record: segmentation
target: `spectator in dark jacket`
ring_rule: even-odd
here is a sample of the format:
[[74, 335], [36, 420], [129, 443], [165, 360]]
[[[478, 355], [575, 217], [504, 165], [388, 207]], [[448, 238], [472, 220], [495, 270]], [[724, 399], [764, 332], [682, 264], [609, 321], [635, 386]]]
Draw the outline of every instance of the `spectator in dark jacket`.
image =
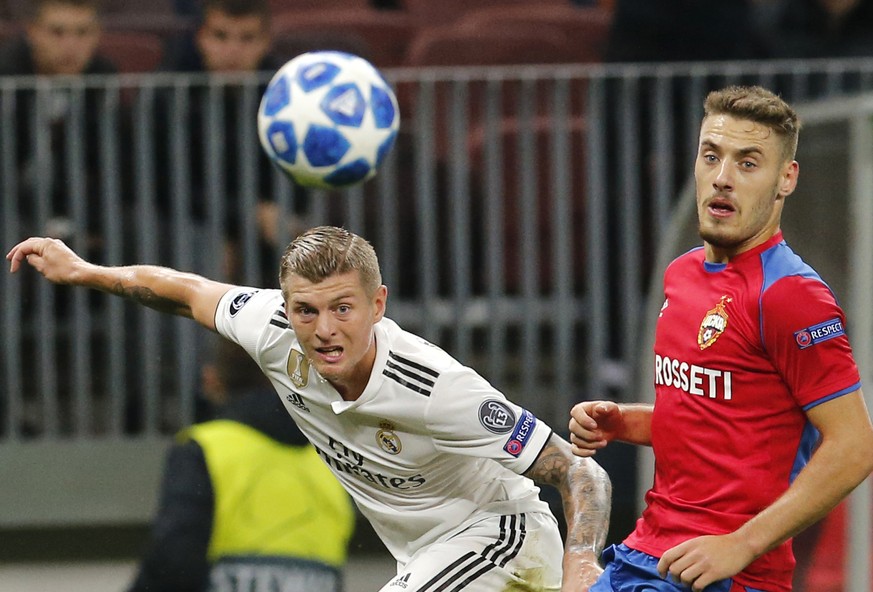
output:
[[[99, 145], [102, 125], [112, 122], [100, 109], [106, 91], [96, 86], [82, 86], [82, 76], [96, 74], [113, 74], [117, 68], [98, 52], [101, 30], [98, 0], [33, 0], [20, 35], [9, 39], [0, 49], [0, 76], [17, 76], [15, 91], [0, 96], [0, 102], [9, 101], [15, 103], [2, 105], [3, 110], [11, 108], [14, 115], [0, 124], [13, 141], [14, 164], [2, 178], [3, 205], [0, 215], [20, 231], [65, 239], [99, 260], [105, 260], [100, 247], [105, 236], [101, 189], [102, 182], [111, 171], [101, 166]], [[26, 339], [22, 357], [25, 399], [38, 392], [39, 368], [33, 345], [42, 335]], [[57, 315], [68, 315], [71, 309], [69, 295], [61, 291], [53, 301]], [[59, 399], [65, 403], [72, 394], [70, 381], [61, 381], [58, 390]], [[23, 283], [22, 300], [33, 301], [36, 286], [30, 281]], [[58, 337], [57, 350], [62, 364], [70, 350], [68, 344]], [[22, 428], [24, 435], [36, 435], [43, 427], [29, 422]], [[25, 307], [25, 314], [36, 315], [32, 307]], [[113, 126], [110, 133], [119, 133], [119, 126]]]
[[[195, 228], [202, 224], [208, 213], [207, 204], [221, 203], [224, 213], [222, 224], [229, 239], [221, 263], [222, 272], [230, 279], [243, 282], [235, 256], [243, 251], [240, 220], [253, 216], [258, 223], [257, 247], [264, 262], [264, 272], [257, 277], [247, 277], [248, 282], [275, 284], [273, 263], [278, 242], [279, 220], [283, 218], [273, 198], [273, 178], [274, 168], [259, 145], [255, 126], [257, 110], [266, 79], [282, 65], [271, 53], [271, 18], [268, 0], [204, 0], [200, 24], [192, 34], [174, 40], [167, 48], [161, 69], [170, 72], [208, 74], [210, 81], [207, 85], [204, 78], [194, 79], [187, 96], [188, 111], [184, 118], [187, 136], [185, 144], [190, 161], [190, 215]], [[158, 136], [157, 151], [159, 169], [172, 170], [171, 134], [179, 132], [168, 125]], [[160, 98], [158, 121], [173, 121], [174, 103], [179, 89], [168, 89]], [[169, 185], [159, 193], [164, 201], [163, 209], [169, 212], [174, 195], [171, 176], [164, 179]], [[221, 170], [222, 180], [219, 187], [208, 187], [215, 177], [214, 170]], [[207, 152], [208, 145], [219, 145], [220, 151]], [[289, 236], [295, 235], [301, 228], [289, 227]], [[200, 267], [195, 263], [195, 271], [202, 273], [211, 271]], [[220, 106], [220, 117], [212, 108]], [[216, 191], [220, 194], [219, 199], [213, 199]]]
[[[92, 88], [83, 91], [75, 86], [71, 77], [93, 74], [110, 74], [116, 72], [114, 65], [97, 52], [101, 31], [97, 0], [37, 0], [34, 4], [23, 35], [12, 40], [0, 50], [0, 76], [54, 76], [52, 84], [23, 83], [16, 95], [16, 129], [18, 186], [21, 223], [33, 231], [68, 239], [87, 230], [89, 242], [97, 240], [96, 220], [75, 219], [69, 197], [78, 193], [90, 200], [96, 200], [99, 175], [96, 145], [100, 130], [100, 89]], [[69, 143], [81, 140], [81, 153], [71, 155], [84, 166], [83, 186], [76, 188], [72, 182], [68, 161], [72, 152]], [[81, 122], [81, 134], [74, 138], [69, 133], [71, 120]], [[100, 211], [96, 205], [89, 202], [90, 212]], [[48, 139], [46, 144], [38, 145], [38, 138]]]

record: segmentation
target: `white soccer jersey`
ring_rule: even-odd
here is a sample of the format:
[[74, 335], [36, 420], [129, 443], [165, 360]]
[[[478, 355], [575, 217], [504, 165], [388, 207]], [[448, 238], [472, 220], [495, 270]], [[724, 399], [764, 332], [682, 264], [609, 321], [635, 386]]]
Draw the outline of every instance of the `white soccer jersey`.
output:
[[520, 475], [532, 465], [551, 434], [551, 429], [526, 410], [509, 401], [471, 368], [465, 367], [441, 349], [404, 330], [387, 318], [375, 325], [377, 352], [375, 365], [366, 389], [357, 401], [344, 401], [332, 386], [310, 366], [284, 312], [281, 291], [234, 288], [221, 299], [215, 316], [218, 333], [244, 347], [269, 377], [292, 417], [351, 495], [393, 556], [403, 565], [421, 547], [435, 541], [479, 516], [549, 511], [532, 480]]

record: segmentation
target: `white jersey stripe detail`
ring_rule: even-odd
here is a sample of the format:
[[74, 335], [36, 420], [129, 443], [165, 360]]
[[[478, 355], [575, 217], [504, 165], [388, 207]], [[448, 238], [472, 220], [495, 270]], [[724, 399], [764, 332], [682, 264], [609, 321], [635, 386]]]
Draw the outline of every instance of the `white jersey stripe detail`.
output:
[[430, 396], [431, 392], [430, 390], [407, 381], [398, 376], [394, 373], [390, 371], [386, 368], [383, 372], [383, 375], [412, 390], [426, 396]]
[[431, 380], [413, 372], [410, 370], [399, 365], [395, 363], [390, 360], [386, 361], [386, 366], [420, 382], [429, 387], [433, 387], [434, 381]]
[[[479, 567], [486, 560], [481, 556], [471, 551], [465, 554], [438, 573], [415, 592], [440, 592], [458, 581], [457, 580], [465, 574]], [[462, 582], [469, 584], [470, 578], [464, 578]], [[494, 565], [488, 563], [488, 569], [492, 569]]]
[[420, 371], [421, 372], [428, 374], [434, 378], [438, 378], [439, 374], [437, 371], [398, 355], [392, 351], [388, 351], [388, 356], [395, 361]]
[[[501, 567], [505, 566], [507, 562], [515, 557], [520, 550], [524, 540], [526, 532], [525, 523], [526, 518], [524, 514], [521, 515], [501, 516], [500, 529], [500, 535], [496, 541], [490, 545], [483, 554], [488, 559]], [[510, 523], [507, 530], [507, 518]], [[516, 521], [520, 523], [517, 528]], [[517, 534], [518, 540], [515, 539]]]
[[503, 567], [510, 561], [517, 556], [521, 549], [526, 533], [526, 517], [524, 513], [519, 515], [502, 515], [500, 521], [500, 531], [497, 540], [484, 549], [480, 554], [467, 553], [448, 566], [415, 592], [457, 592], [462, 590], [473, 581], [489, 571], [497, 567]]
[[270, 324], [282, 328], [287, 329], [290, 325], [290, 324], [284, 311], [281, 307], [275, 311], [271, 317]]
[[485, 564], [480, 569], [459, 582], [450, 592], [458, 592], [465, 589], [469, 584], [489, 571], [495, 568], [495, 565], [482, 559], [481, 561]]

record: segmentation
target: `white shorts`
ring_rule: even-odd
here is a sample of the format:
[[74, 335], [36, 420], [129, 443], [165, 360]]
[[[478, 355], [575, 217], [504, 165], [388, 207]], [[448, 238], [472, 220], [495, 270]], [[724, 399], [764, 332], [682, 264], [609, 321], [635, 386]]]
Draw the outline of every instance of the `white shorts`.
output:
[[491, 592], [510, 589], [528, 590], [532, 592], [557, 591], [561, 589], [563, 545], [555, 517], [547, 513], [532, 512], [512, 515], [498, 515], [479, 520], [459, 532], [420, 549], [390, 582], [381, 588], [381, 592]]

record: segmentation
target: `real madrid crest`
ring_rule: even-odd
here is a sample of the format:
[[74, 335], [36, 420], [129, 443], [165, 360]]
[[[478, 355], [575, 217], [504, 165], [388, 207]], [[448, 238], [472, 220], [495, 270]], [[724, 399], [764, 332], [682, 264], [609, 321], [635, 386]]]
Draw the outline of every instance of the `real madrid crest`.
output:
[[698, 334], [698, 344], [701, 351], [714, 344], [720, 335], [725, 331], [728, 321], [728, 315], [725, 309], [726, 304], [733, 300], [724, 294], [713, 309], [709, 310], [701, 323]]
[[395, 427], [390, 422], [384, 421], [380, 423], [380, 428], [376, 434], [376, 439], [380, 448], [389, 454], [394, 455], [399, 454], [402, 449], [402, 444], [398, 436], [394, 431]]
[[292, 349], [289, 355], [287, 363], [287, 373], [294, 385], [299, 388], [303, 388], [308, 384], [310, 367], [310, 362], [303, 353]]

